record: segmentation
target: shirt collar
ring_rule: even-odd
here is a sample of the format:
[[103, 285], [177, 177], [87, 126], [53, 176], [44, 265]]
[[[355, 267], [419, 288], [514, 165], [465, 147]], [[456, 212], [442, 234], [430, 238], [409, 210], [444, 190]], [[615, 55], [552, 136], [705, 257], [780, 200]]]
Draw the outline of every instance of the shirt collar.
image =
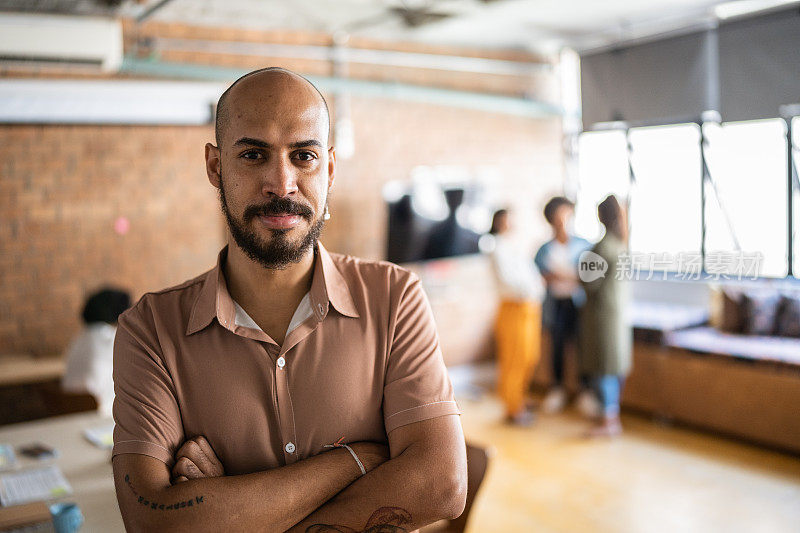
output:
[[[231, 330], [235, 329], [235, 305], [228, 291], [222, 267], [227, 256], [228, 244], [218, 254], [216, 266], [206, 274], [200, 292], [195, 301], [189, 318], [186, 335], [190, 335], [206, 327], [216, 316], [221, 325]], [[315, 317], [320, 321], [327, 315], [330, 303], [341, 314], [355, 318], [359, 316], [346, 281], [335, 265], [329, 254], [321, 242], [317, 241], [315, 248], [315, 259], [310, 298]]]

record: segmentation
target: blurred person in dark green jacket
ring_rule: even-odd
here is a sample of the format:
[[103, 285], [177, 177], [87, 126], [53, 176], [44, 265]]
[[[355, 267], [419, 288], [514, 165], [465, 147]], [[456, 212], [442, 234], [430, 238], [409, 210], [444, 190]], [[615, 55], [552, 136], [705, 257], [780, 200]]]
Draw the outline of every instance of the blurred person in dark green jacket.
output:
[[596, 424], [589, 432], [589, 436], [612, 436], [621, 433], [622, 429], [619, 416], [621, 395], [624, 382], [632, 367], [632, 330], [627, 315], [627, 308], [629, 304], [629, 286], [622, 276], [617, 275], [617, 265], [621, 254], [627, 253], [627, 221], [626, 212], [613, 194], [598, 205], [598, 218], [605, 227], [605, 235], [591, 250], [582, 254], [579, 265], [579, 275], [587, 298], [580, 311], [579, 348], [581, 371], [590, 378], [602, 405], [602, 413]]

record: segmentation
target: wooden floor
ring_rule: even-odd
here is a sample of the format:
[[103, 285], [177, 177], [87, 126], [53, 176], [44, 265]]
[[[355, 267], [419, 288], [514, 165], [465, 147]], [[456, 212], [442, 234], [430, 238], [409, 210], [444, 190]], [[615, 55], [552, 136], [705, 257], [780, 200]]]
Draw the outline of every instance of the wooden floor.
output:
[[532, 428], [514, 428], [499, 423], [502, 412], [498, 402], [490, 395], [478, 400], [458, 399], [463, 411], [462, 421], [468, 441], [494, 448], [494, 454], [487, 477], [475, 503], [468, 527], [468, 533], [501, 532], [583, 532], [600, 533], [697, 532], [800, 533], [800, 459], [687, 429], [666, 426], [642, 417], [627, 415], [623, 417], [624, 435], [613, 440], [587, 440], [581, 437], [587, 423], [573, 412], [551, 416], [541, 416]]

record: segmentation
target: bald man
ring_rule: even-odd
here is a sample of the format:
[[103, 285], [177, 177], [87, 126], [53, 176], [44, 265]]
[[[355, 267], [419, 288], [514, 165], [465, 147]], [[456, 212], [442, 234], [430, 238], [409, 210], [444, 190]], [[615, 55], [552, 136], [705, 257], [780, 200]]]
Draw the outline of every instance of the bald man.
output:
[[115, 419], [113, 466], [117, 497], [127, 531], [407, 531], [461, 514], [466, 499], [466, 457], [459, 413], [445, 369], [430, 306], [416, 274], [396, 265], [328, 252], [318, 239], [330, 212], [327, 199], [334, 182], [335, 153], [329, 142], [330, 119], [325, 99], [311, 83], [293, 72], [272, 68], [253, 72], [237, 80], [219, 99], [215, 143], [205, 145], [206, 176], [218, 192], [228, 228], [227, 245], [220, 251], [216, 267], [177, 286], [146, 294], [119, 319], [114, 351]]

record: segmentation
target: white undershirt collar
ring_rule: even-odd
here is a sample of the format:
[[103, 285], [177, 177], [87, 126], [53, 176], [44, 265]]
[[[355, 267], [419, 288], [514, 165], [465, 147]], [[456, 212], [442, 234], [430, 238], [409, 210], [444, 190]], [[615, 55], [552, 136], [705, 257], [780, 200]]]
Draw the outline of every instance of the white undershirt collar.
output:
[[[308, 318], [313, 315], [313, 311], [310, 300], [310, 290], [303, 297], [293, 315], [286, 332], [286, 337], [294, 329], [301, 324]], [[235, 325], [246, 327], [264, 332], [235, 300], [233, 300], [235, 311]]]

